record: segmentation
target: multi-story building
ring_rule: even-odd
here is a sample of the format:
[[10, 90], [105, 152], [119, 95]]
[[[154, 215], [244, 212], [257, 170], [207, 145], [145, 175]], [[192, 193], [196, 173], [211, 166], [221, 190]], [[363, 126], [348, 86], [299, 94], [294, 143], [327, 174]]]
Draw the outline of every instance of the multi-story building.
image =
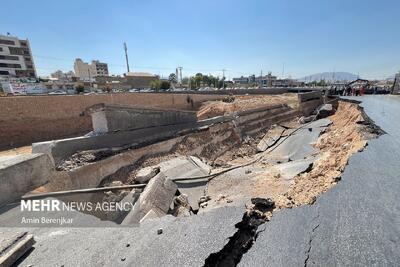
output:
[[74, 69], [76, 77], [77, 77], [81, 80], [90, 80], [100, 76], [107, 76], [109, 75], [108, 70], [108, 66], [106, 63], [102, 63], [97, 60], [94, 60], [89, 64], [85, 62], [81, 59], [77, 58], [74, 63]]
[[73, 79], [75, 76], [74, 72], [70, 71], [66, 72], [60, 71], [62, 70], [58, 70], [50, 74], [51, 77], [60, 80], [73, 80]]
[[109, 76], [108, 67], [107, 63], [102, 63], [97, 60], [93, 60], [90, 66], [92, 75], [95, 77], [104, 76]]
[[4, 77], [8, 78], [12, 77], [21, 78], [36, 78], [37, 76], [29, 42], [28, 40], [22, 40], [12, 36], [6, 35], [0, 35], [0, 77]]

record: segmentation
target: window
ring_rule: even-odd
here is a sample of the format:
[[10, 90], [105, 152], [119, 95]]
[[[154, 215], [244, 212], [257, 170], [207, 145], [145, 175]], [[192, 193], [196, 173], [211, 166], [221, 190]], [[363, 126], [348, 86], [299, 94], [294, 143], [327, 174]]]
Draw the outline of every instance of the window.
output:
[[3, 51], [3, 49], [4, 48], [0, 47], [0, 51]]
[[10, 40], [8, 40], [0, 39], [0, 44], [11, 45], [15, 45], [15, 42]]
[[10, 54], [15, 55], [22, 55], [23, 53], [23, 52], [22, 48], [16, 47], [9, 47]]
[[0, 71], [0, 75], [9, 75], [9, 72], [7, 71]]
[[18, 56], [14, 56], [0, 55], [0, 59], [7, 60], [19, 60]]
[[3, 63], [0, 63], [0, 67], [9, 68], [21, 68], [21, 65], [19, 64]]

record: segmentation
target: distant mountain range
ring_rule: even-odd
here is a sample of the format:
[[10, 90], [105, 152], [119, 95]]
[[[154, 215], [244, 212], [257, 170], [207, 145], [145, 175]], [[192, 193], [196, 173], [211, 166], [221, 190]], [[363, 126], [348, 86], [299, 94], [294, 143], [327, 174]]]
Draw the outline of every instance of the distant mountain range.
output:
[[355, 74], [347, 72], [324, 72], [322, 73], [318, 73], [301, 78], [297, 79], [299, 81], [305, 82], [318, 81], [323, 80], [331, 82], [334, 81], [352, 81], [358, 78], [359, 77]]

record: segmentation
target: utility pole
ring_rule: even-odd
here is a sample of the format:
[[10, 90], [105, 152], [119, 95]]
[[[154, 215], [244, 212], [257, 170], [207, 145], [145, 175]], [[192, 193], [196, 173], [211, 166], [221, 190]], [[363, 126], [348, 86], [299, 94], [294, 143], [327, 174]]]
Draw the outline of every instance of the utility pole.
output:
[[130, 72], [128, 59], [127, 46], [125, 42], [124, 43], [124, 48], [126, 61], [127, 69], [127, 73]]
[[179, 66], [178, 68], [179, 72], [179, 77], [176, 78], [179, 79], [179, 83], [181, 88], [182, 86], [182, 69], [184, 68]]
[[223, 74], [222, 78], [223, 84], [223, 89], [225, 89], [225, 71], [227, 70], [224, 69], [222, 70]]
[[263, 79], [262, 76], [263, 78], [263, 73], [261, 69], [260, 76], [260, 88], [262, 88], [263, 84]]
[[284, 79], [285, 63], [283, 63], [282, 74], [282, 79]]

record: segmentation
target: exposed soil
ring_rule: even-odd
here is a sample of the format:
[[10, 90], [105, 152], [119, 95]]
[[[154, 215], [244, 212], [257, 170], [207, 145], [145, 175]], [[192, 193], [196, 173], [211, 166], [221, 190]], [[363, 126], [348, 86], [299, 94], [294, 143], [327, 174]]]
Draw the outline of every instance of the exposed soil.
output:
[[319, 157], [315, 162], [311, 171], [295, 177], [294, 182], [285, 196], [290, 200], [289, 206], [297, 206], [305, 204], [312, 204], [315, 200], [317, 196], [327, 191], [341, 179], [341, 174], [348, 163], [349, 158], [356, 153], [362, 151], [367, 144], [367, 139], [373, 138], [382, 133], [381, 130], [369, 122], [369, 120], [358, 105], [354, 103], [339, 101], [339, 105], [336, 113], [330, 117], [333, 123], [320, 137], [314, 146], [320, 150]]
[[[335, 114], [328, 118], [333, 122], [320, 136], [314, 146], [319, 149], [312, 167], [305, 172], [296, 176], [290, 181], [284, 180], [275, 165], [268, 162], [268, 153], [250, 153], [246, 155], [239, 161], [227, 156], [230, 152], [222, 156], [227, 165], [244, 164], [253, 160], [259, 156], [260, 160], [250, 166], [243, 169], [240, 173], [236, 172], [217, 177], [209, 182], [208, 193], [214, 200], [208, 207], [224, 205], [227, 199], [233, 200], [248, 197], [257, 197], [272, 198], [276, 203], [277, 208], [284, 208], [313, 203], [317, 196], [327, 191], [338, 182], [351, 156], [356, 153], [363, 150], [367, 144], [367, 140], [373, 138], [382, 133], [380, 129], [373, 124], [356, 103], [340, 101]], [[292, 129], [300, 126], [295, 119], [283, 125]], [[273, 135], [274, 131], [269, 131], [267, 135]], [[290, 129], [285, 133], [290, 133]]]
[[31, 154], [32, 152], [32, 146], [22, 146], [24, 147], [20, 147], [7, 150], [1, 151], [0, 152], [0, 157], [5, 156], [12, 156], [26, 154]]
[[255, 108], [264, 107], [270, 106], [278, 104], [286, 104], [293, 108], [297, 108], [298, 102], [297, 98], [297, 94], [285, 93], [287, 94], [275, 95], [261, 95], [233, 96], [234, 100], [233, 102], [213, 101], [203, 102], [197, 113], [198, 119], [204, 119], [222, 115], [231, 113], [237, 111], [242, 111]]

